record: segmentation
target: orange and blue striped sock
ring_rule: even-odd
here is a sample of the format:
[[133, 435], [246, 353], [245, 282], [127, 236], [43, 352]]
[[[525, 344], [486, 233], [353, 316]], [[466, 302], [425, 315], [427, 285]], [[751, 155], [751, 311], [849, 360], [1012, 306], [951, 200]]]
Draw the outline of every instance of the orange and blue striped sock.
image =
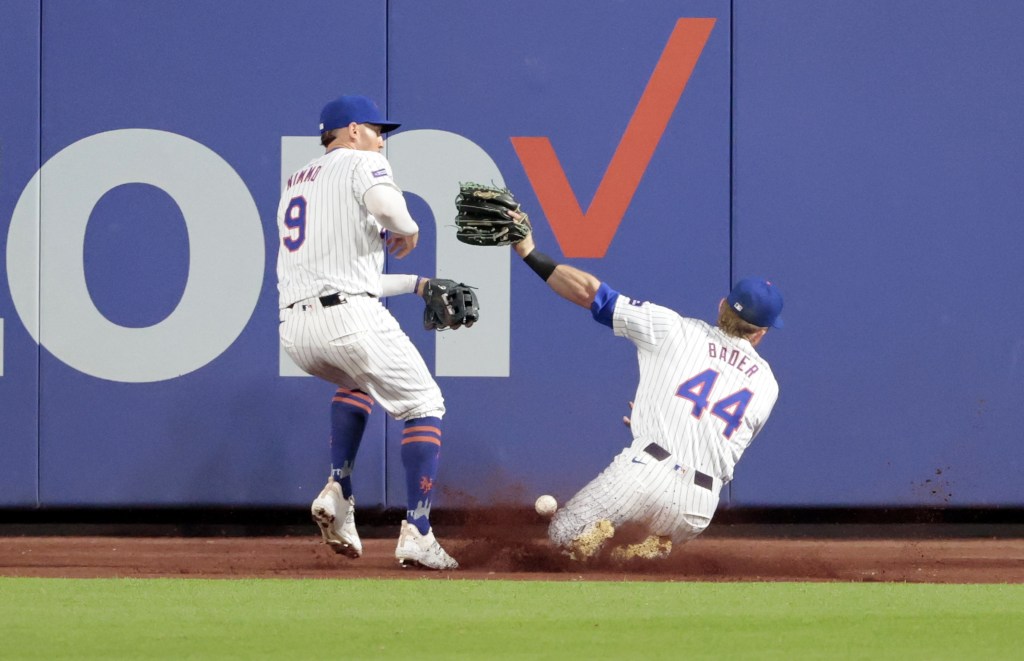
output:
[[339, 388], [333, 398], [331, 408], [331, 437], [330, 442], [332, 475], [340, 484], [343, 497], [347, 498], [352, 495], [352, 487], [351, 476], [355, 460], [367, 422], [374, 403], [373, 398], [362, 391]]
[[406, 421], [402, 439], [401, 454], [407, 482], [407, 521], [416, 526], [420, 533], [426, 535], [430, 528], [429, 516], [430, 512], [432, 491], [438, 468], [441, 442], [441, 419], [434, 417], [423, 417]]

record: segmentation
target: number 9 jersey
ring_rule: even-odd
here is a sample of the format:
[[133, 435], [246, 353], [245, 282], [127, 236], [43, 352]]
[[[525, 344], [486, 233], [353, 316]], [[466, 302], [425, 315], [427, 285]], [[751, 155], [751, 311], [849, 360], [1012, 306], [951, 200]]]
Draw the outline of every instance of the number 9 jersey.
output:
[[277, 221], [280, 239], [277, 268], [279, 283], [279, 307], [283, 309], [298, 301], [331, 293], [381, 295], [381, 275], [384, 264], [382, 228], [362, 202], [366, 191], [374, 185], [387, 185], [399, 190], [393, 179], [388, 161], [380, 153], [346, 149], [335, 149], [312, 161], [288, 179], [278, 208]]

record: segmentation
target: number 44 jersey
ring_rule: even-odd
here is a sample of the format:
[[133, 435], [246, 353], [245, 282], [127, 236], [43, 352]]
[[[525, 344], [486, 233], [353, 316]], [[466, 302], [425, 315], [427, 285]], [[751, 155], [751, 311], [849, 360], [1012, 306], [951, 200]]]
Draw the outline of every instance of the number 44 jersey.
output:
[[723, 331], [700, 320], [683, 317], [668, 308], [618, 295], [610, 321], [616, 335], [628, 338], [638, 348], [639, 380], [631, 416], [634, 447], [641, 448], [652, 442], [668, 450], [677, 462], [711, 475], [726, 483], [732, 479], [736, 463], [766, 422], [778, 397], [779, 388], [771, 369], [748, 340], [727, 335]]

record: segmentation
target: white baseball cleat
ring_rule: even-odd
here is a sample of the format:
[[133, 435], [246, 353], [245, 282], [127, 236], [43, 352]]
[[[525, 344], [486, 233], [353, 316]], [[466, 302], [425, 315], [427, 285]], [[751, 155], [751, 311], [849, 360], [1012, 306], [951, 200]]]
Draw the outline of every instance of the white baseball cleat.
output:
[[574, 539], [569, 545], [568, 554], [572, 560], [586, 562], [596, 558], [608, 540], [614, 536], [615, 530], [613, 524], [605, 518], [591, 525], [581, 534]]
[[458, 562], [447, 554], [437, 541], [431, 528], [426, 535], [421, 535], [415, 525], [403, 520], [401, 526], [401, 531], [395, 553], [396, 558], [402, 566], [418, 566], [430, 569], [443, 570], [449, 570], [458, 568]]
[[312, 517], [320, 528], [324, 541], [334, 552], [352, 558], [359, 558], [362, 554], [363, 548], [355, 526], [354, 513], [355, 505], [353, 496], [346, 500], [342, 496], [340, 485], [332, 478], [313, 502], [311, 508]]
[[641, 542], [617, 547], [612, 550], [611, 557], [613, 562], [624, 563], [636, 560], [664, 560], [670, 556], [672, 548], [671, 538], [651, 535]]

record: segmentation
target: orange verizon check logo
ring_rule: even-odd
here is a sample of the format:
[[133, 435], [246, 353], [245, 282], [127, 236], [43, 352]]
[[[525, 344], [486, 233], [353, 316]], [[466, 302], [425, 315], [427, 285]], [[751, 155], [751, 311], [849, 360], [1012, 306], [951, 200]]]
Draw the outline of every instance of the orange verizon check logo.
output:
[[564, 255], [568, 257], [603, 257], [606, 252], [657, 146], [715, 23], [713, 18], [686, 18], [678, 20], [598, 187], [588, 210], [584, 215], [548, 137], [511, 137], [512, 142]]

